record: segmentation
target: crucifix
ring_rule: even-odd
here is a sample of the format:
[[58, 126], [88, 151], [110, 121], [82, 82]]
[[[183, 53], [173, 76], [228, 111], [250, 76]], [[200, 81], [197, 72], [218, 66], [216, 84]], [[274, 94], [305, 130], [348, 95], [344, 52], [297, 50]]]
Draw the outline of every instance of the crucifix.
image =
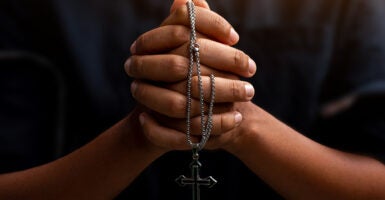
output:
[[[190, 53], [189, 66], [187, 78], [187, 94], [186, 129], [187, 143], [192, 147], [192, 156], [193, 160], [190, 165], [192, 177], [188, 178], [182, 175], [175, 180], [181, 186], [192, 185], [192, 200], [200, 200], [200, 186], [206, 186], [210, 187], [214, 186], [217, 182], [214, 178], [210, 176], [207, 178], [201, 178], [199, 173], [202, 166], [199, 160], [199, 151], [203, 149], [210, 135], [213, 125], [212, 119], [215, 95], [215, 77], [212, 73], [210, 76], [211, 89], [210, 102], [206, 118], [205, 111], [204, 93], [203, 89], [200, 65], [200, 51], [195, 28], [195, 22], [196, 18], [195, 11], [195, 4], [190, 0], [187, 3], [191, 29], [190, 36], [190, 45], [189, 51]], [[201, 140], [197, 143], [193, 142], [191, 137], [191, 118], [192, 96], [191, 92], [194, 67], [196, 68], [196, 72], [198, 79], [199, 100], [200, 102]]]
[[191, 176], [192, 177], [188, 178], [183, 175], [179, 176], [176, 180], [177, 183], [181, 186], [191, 185], [192, 187], [192, 199], [195, 200], [200, 200], [200, 186], [206, 186], [209, 188], [213, 187], [217, 182], [214, 178], [210, 176], [206, 178], [201, 178], [199, 173], [200, 169], [202, 166], [200, 162], [199, 161], [199, 155], [196, 149], [196, 154], [193, 153], [193, 160], [191, 164], [190, 163], [191, 172]]

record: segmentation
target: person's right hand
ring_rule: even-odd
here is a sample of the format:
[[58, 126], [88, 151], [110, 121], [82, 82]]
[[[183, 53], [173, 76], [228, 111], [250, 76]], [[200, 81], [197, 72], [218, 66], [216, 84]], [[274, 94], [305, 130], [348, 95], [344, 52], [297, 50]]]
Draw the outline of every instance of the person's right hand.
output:
[[[141, 35], [131, 47], [133, 56], [127, 60], [125, 68], [128, 75], [137, 79], [132, 86], [132, 94], [139, 103], [150, 109], [157, 118], [163, 125], [175, 128], [181, 128], [185, 124], [186, 102], [186, 79], [189, 62], [188, 58], [189, 54], [188, 50], [190, 41], [189, 20], [186, 5], [174, 9], [168, 18], [164, 21], [160, 27]], [[230, 24], [219, 15], [207, 9], [196, 7], [197, 19], [198, 42], [201, 48], [202, 75], [206, 76], [212, 73], [216, 74], [216, 99], [213, 134], [220, 134], [238, 126], [242, 117], [239, 112], [233, 111], [233, 102], [249, 101], [254, 95], [254, 90], [251, 84], [238, 80], [238, 76], [249, 77], [255, 73], [256, 65], [245, 53], [232, 47], [238, 41], [239, 37]], [[193, 116], [199, 115], [199, 100], [193, 100]], [[210, 89], [208, 77], [203, 77], [206, 97], [209, 96]], [[199, 129], [199, 117], [193, 119], [193, 131]], [[196, 88], [193, 88], [193, 97], [198, 99], [199, 95]], [[196, 85], [196, 76], [193, 80]]]
[[[131, 47], [132, 56], [127, 60], [126, 67], [126, 72], [130, 75], [136, 78], [141, 78], [151, 80], [146, 77], [147, 73], [143, 73], [144, 77], [139, 76], [135, 73], [139, 70], [157, 74], [156, 81], [173, 82], [182, 80], [186, 78], [189, 54], [190, 34], [190, 28], [188, 12], [186, 6], [181, 6], [173, 11], [164, 21], [161, 26], [143, 34], [135, 41]], [[197, 42], [200, 46], [201, 52], [201, 62], [203, 75], [208, 75], [213, 72], [220, 77], [230, 77], [235, 78], [235, 76], [250, 77], [254, 75], [256, 71], [256, 63], [246, 55], [243, 51], [230, 47], [238, 42], [239, 36], [229, 23], [219, 15], [205, 8], [196, 7], [196, 29], [198, 34], [198, 38]], [[186, 0], [182, 0], [174, 2], [186, 2]], [[171, 73], [175, 73], [178, 77], [174, 77]]]

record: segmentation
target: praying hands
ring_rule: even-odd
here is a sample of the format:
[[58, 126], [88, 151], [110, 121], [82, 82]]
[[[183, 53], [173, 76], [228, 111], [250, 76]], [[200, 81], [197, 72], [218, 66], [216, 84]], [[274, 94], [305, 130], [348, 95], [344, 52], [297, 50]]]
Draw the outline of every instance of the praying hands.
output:
[[[186, 79], [189, 63], [188, 54], [188, 46], [190, 41], [189, 29], [185, 26], [188, 24], [187, 9], [183, 6], [167, 18], [160, 27], [144, 34], [132, 45], [131, 50], [134, 55], [128, 59], [125, 66], [127, 74], [138, 79], [132, 83], [132, 94], [141, 104], [152, 110], [162, 124], [180, 131], [185, 130], [186, 95]], [[242, 115], [234, 109], [234, 102], [246, 102], [251, 100], [254, 94], [253, 86], [246, 82], [238, 80], [238, 76], [251, 77], [256, 71], [255, 62], [244, 53], [230, 46], [236, 43], [239, 37], [230, 24], [221, 17], [206, 9], [197, 8], [197, 27], [200, 32], [199, 44], [202, 52], [201, 60], [205, 100], [208, 101], [210, 92], [209, 74], [213, 73], [217, 76], [215, 85], [216, 89], [216, 102], [213, 119], [213, 135], [219, 138], [223, 133], [227, 132], [240, 124], [242, 120]], [[198, 79], [195, 75], [193, 81], [192, 96], [196, 98], [192, 103], [192, 110], [193, 120], [192, 129], [194, 133], [198, 132], [200, 123], [199, 99], [199, 93], [196, 87]], [[173, 134], [169, 131], [170, 134], [159, 136], [164, 139], [169, 138], [178, 144], [166, 142], [160, 145], [169, 145], [183, 149], [187, 148], [185, 134]], [[150, 115], [142, 114], [140, 119], [145, 120]], [[151, 84], [145, 80], [155, 81], [162, 84]], [[156, 134], [148, 137], [160, 137]]]
[[[217, 96], [215, 110], [213, 135], [207, 143], [207, 149], [222, 149], [231, 153], [240, 159], [255, 173], [287, 199], [376, 199], [385, 197], [385, 193], [381, 188], [385, 181], [385, 167], [381, 162], [369, 157], [339, 151], [322, 145], [304, 136], [283, 123], [250, 101], [254, 94], [253, 87], [246, 82], [238, 81], [238, 76], [251, 77], [256, 71], [256, 64], [245, 53], [232, 47], [238, 40], [238, 36], [229, 23], [215, 13], [209, 10], [206, 3], [198, 1], [197, 15], [196, 26], [199, 38], [198, 42], [201, 47], [201, 62], [204, 67], [203, 75], [207, 75], [213, 72], [217, 76], [216, 89]], [[186, 92], [186, 78], [188, 63], [189, 24], [187, 10], [183, 4], [187, 1], [176, 0], [169, 16], [159, 27], [140, 36], [133, 45], [131, 49], [133, 56], [126, 62], [126, 71], [128, 75], [137, 79], [132, 86], [132, 94], [137, 101], [148, 109], [140, 115], [140, 120], [144, 134], [155, 145], [166, 150], [176, 150], [189, 149], [184, 132], [186, 101], [184, 96]], [[206, 93], [209, 94], [209, 80], [206, 76], [204, 83]], [[192, 108], [196, 108], [194, 114], [198, 115], [198, 102], [194, 102]], [[196, 130], [200, 127], [198, 117], [194, 126]], [[198, 98], [197, 91], [193, 92], [193, 97]]]
[[[190, 25], [186, 4], [187, 0], [175, 0], [169, 15], [160, 26], [141, 35], [131, 46], [132, 56], [128, 58], [125, 64], [125, 72], [134, 79], [131, 88], [131, 93], [138, 103], [134, 110], [114, 125], [83, 146], [53, 161], [28, 169], [0, 175], [0, 199], [114, 199], [136, 180], [142, 172], [149, 168], [144, 174], [150, 178], [142, 186], [129, 188], [140, 194], [144, 191], [152, 194], [147, 199], [166, 198], [173, 189], [169, 184], [160, 184], [154, 174], [159, 175], [159, 168], [154, 169], [153, 162], [172, 150], [191, 150], [186, 137], [186, 86], [189, 61]], [[251, 171], [285, 199], [385, 199], [385, 165], [378, 160], [372, 157], [354, 152], [347, 152], [329, 147], [305, 136], [251, 101], [269, 95], [269, 85], [276, 80], [263, 82], [267, 92], [261, 94], [246, 80], [258, 73], [256, 63], [247, 53], [234, 47], [240, 37], [229, 22], [211, 10], [205, 0], [195, 0], [197, 42], [200, 47], [200, 56], [205, 103], [209, 105], [211, 89], [209, 75], [216, 74], [215, 89], [216, 95], [213, 116], [213, 127], [211, 136], [204, 149], [224, 151], [236, 157], [246, 165]], [[345, 4], [353, 4], [365, 12], [362, 18], [353, 18], [347, 21], [336, 17], [347, 26], [354, 26], [354, 36], [343, 38], [351, 54], [340, 56], [352, 65], [356, 60], [348, 57], [353, 55], [359, 57], [359, 65], [369, 61], [371, 66], [377, 66], [375, 60], [384, 55], [384, 46], [375, 46], [373, 40], [361, 42], [363, 30], [372, 33], [379, 29], [371, 29], [376, 18], [383, 19], [374, 8], [374, 1], [363, 0]], [[228, 198], [242, 194], [255, 186], [256, 190], [249, 193], [260, 193], [260, 185], [254, 183], [256, 177], [240, 184], [238, 191], [223, 191], [244, 178], [248, 173], [237, 174], [237, 167], [230, 166], [229, 169], [237, 179], [228, 175], [230, 184], [217, 191], [223, 195], [232, 194]], [[200, 96], [198, 90], [193, 86], [191, 116], [192, 139], [195, 143], [200, 140]], [[21, 31], [26, 31], [35, 43], [42, 48], [34, 36], [41, 35], [41, 30], [21, 26]], [[340, 3], [336, 1], [314, 1], [311, 8], [323, 5], [333, 6]], [[283, 8], [285, 1], [270, 1], [276, 3], [281, 11], [270, 16], [280, 15], [293, 10]], [[72, 134], [81, 134], [87, 126], [87, 120], [80, 117], [76, 124], [84, 124]], [[97, 41], [103, 44], [101, 51], [106, 51], [111, 46], [97, 40], [102, 38], [98, 31], [97, 37], [86, 41], [87, 44]], [[331, 12], [343, 18], [345, 14], [354, 16], [355, 10], [342, 9], [347, 13]], [[315, 9], [317, 14], [305, 10], [308, 15], [318, 19], [318, 14], [325, 14]], [[78, 32], [84, 34], [82, 30], [72, 30], [73, 26], [68, 26], [68, 33]], [[305, 55], [297, 61], [312, 60], [312, 56]], [[365, 123], [366, 128], [374, 129], [369, 118]], [[171, 171], [169, 162], [159, 166]], [[324, 15], [317, 22], [327, 20], [333, 17]], [[136, 12], [142, 14], [133, 4], [132, 10], [123, 12]], [[193, 85], [197, 84], [197, 74], [193, 74]], [[92, 58], [95, 54], [75, 54]], [[163, 186], [162, 195], [158, 196], [159, 185]], [[80, 22], [99, 12], [84, 16]], [[298, 63], [290, 62], [282, 66], [287, 67]], [[269, 54], [267, 58], [276, 58], [271, 51]], [[273, 94], [266, 100], [270, 100], [278, 96]], [[367, 134], [364, 128], [359, 130], [363, 135]], [[254, 1], [248, 1], [246, 5], [254, 5]], [[299, 84], [306, 84], [306, 80], [299, 80]], [[89, 5], [79, 0], [78, 5]], [[83, 12], [80, 8], [70, 13]], [[266, 70], [266, 66], [259, 66], [261, 71]], [[85, 67], [74, 70], [84, 72]], [[275, 75], [282, 67], [272, 71]], [[117, 15], [107, 16], [115, 20]], [[94, 32], [94, 26], [90, 26], [90, 32]], [[97, 80], [98, 76], [85, 80]], [[175, 193], [173, 199], [181, 199]], [[98, 131], [103, 126], [95, 125]], [[345, 125], [340, 125], [338, 130], [342, 130]], [[210, 159], [215, 159], [218, 154], [214, 154]], [[289, 95], [299, 94], [288, 91]], [[16, 18], [15, 23], [24, 17]], [[317, 29], [304, 29], [312, 32]], [[280, 36], [291, 33], [282, 32]], [[375, 53], [366, 51], [376, 49]], [[128, 29], [134, 32], [140, 29]], [[310, 72], [301, 70], [297, 73]], [[96, 87], [104, 84], [103, 80]], [[343, 30], [351, 33], [349, 28]], [[376, 15], [365, 15], [372, 12]], [[106, 25], [108, 21], [99, 23]], [[107, 36], [112, 33], [108, 29]], [[76, 48], [76, 52], [84, 51]], [[123, 5], [118, 2], [115, 6]], [[59, 27], [66, 27], [64, 23]], [[338, 45], [331, 41], [331, 45]], [[274, 107], [286, 111], [278, 106]], [[195, 169], [195, 176], [199, 170]], [[297, 107], [290, 109], [296, 111]], [[166, 172], [164, 176], [171, 175]], [[89, 76], [93, 74], [83, 73]]]

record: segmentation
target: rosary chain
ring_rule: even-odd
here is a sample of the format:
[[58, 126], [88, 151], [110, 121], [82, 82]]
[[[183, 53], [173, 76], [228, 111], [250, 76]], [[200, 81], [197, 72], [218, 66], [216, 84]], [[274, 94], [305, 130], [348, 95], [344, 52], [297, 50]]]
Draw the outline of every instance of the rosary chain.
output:
[[[187, 126], [186, 133], [187, 137], [187, 141], [192, 148], [199, 150], [203, 149], [210, 136], [213, 125], [213, 121], [212, 117], [215, 98], [215, 77], [212, 73], [210, 76], [211, 89], [210, 102], [206, 121], [205, 110], [204, 93], [203, 88], [201, 71], [200, 60], [200, 47], [197, 41], [195, 25], [196, 17], [195, 6], [192, 1], [188, 1], [187, 4], [188, 9], [191, 28], [190, 41], [190, 48], [189, 50], [190, 54], [188, 75], [187, 88], [187, 117], [186, 122]], [[201, 135], [202, 137], [199, 143], [194, 143], [191, 138], [191, 115], [192, 93], [191, 95], [192, 87], [192, 79], [194, 66], [196, 67], [198, 79], [198, 85], [199, 91], [201, 126]]]

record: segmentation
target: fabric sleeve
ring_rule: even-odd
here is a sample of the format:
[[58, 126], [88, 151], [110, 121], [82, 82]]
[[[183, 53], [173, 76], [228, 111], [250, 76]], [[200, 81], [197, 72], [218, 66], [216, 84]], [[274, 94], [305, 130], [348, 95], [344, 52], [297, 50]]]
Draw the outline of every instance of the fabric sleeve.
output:
[[352, 1], [345, 1], [341, 14], [340, 19], [337, 25], [338, 29], [331, 67], [326, 77], [323, 88], [321, 99], [322, 106], [320, 112], [320, 120], [317, 126], [319, 133], [319, 139], [329, 145], [340, 149], [369, 155], [385, 161], [385, 78], [385, 24], [383, 20], [385, 19], [385, 1], [379, 0], [356, 0]]
[[1, 159], [0, 173], [9, 172], [28, 168], [51, 161], [55, 158], [56, 152], [62, 143], [57, 139], [62, 139], [62, 116], [63, 110], [59, 102], [62, 96], [62, 91], [55, 72], [51, 66], [40, 57], [35, 55], [22, 52], [0, 51], [0, 161]]
[[324, 91], [322, 100], [326, 103], [335, 101], [349, 95], [355, 94], [360, 95], [377, 93], [381, 93], [385, 91], [385, 24], [383, 20], [385, 19], [385, 1], [379, 0], [356, 0], [354, 1], [346, 1], [346, 6], [343, 6], [343, 10], [338, 23], [332, 62], [331, 67], [327, 76], [325, 83]]

